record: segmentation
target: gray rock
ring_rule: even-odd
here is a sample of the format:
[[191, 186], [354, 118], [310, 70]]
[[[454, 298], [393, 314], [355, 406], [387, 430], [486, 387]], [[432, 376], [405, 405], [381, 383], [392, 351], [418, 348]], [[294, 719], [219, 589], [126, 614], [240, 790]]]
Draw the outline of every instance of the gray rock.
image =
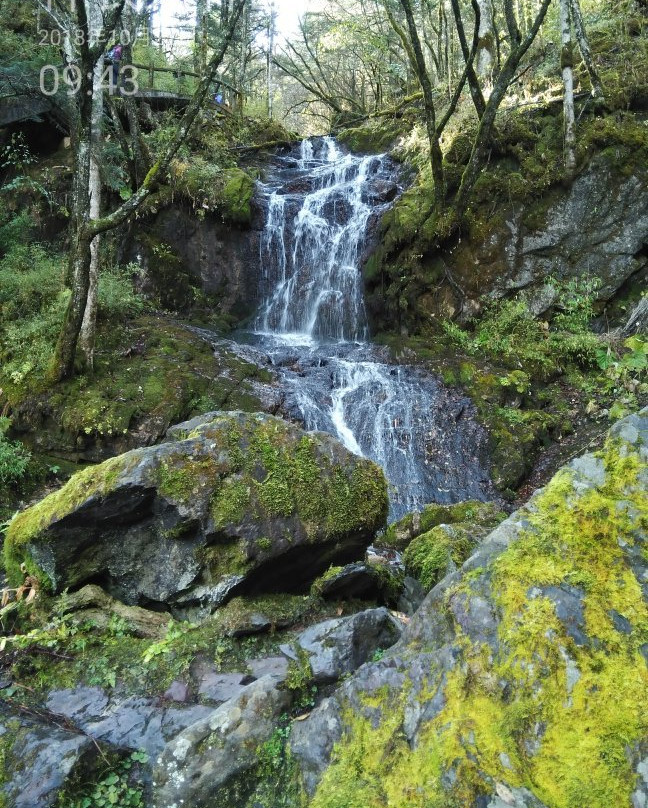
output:
[[203, 716], [211, 713], [212, 708], [200, 705], [175, 706], [159, 706], [155, 700], [136, 696], [128, 698], [110, 697], [99, 688], [81, 687], [79, 688], [54, 691], [49, 694], [46, 704], [48, 710], [67, 719], [93, 739], [107, 743], [122, 749], [143, 750], [153, 757], [158, 754], [168, 739]]
[[491, 795], [486, 808], [547, 808], [547, 806], [535, 797], [531, 792], [524, 788], [518, 788], [509, 786], [503, 783], [497, 782], [495, 788], [495, 794]]
[[253, 676], [258, 679], [268, 676], [272, 677], [277, 683], [285, 681], [289, 667], [289, 661], [283, 656], [270, 657], [250, 660], [247, 664]]
[[[76, 475], [63, 487], [13, 521], [6, 538], [10, 547], [15, 547], [19, 562], [26, 553], [55, 592], [77, 587], [101, 576], [113, 596], [130, 605], [153, 602], [165, 605], [178, 616], [201, 617], [237, 594], [273, 592], [280, 586], [300, 591], [333, 562], [343, 562], [362, 553], [387, 516], [387, 498], [383, 472], [371, 462], [352, 454], [328, 434], [307, 433], [284, 421], [264, 414], [213, 413], [170, 429], [168, 442], [132, 451]], [[294, 461], [304, 465], [308, 483], [289, 466]], [[34, 523], [40, 527], [25, 538]]]
[[[0, 741], [5, 749], [2, 768], [3, 780], [0, 786], [0, 802], [12, 808], [49, 808], [58, 804], [59, 795], [71, 779], [88, 768], [92, 768], [98, 754], [96, 746], [89, 738], [50, 724], [45, 724], [9, 710], [0, 704]], [[11, 744], [6, 744], [6, 734], [11, 738]]]
[[270, 738], [280, 715], [288, 708], [290, 701], [289, 692], [275, 688], [274, 678], [267, 676], [249, 685], [235, 698], [187, 728], [168, 743], [157, 760], [154, 772], [153, 801], [154, 808], [176, 808], [182, 804], [196, 808], [206, 808], [219, 802], [223, 804], [238, 804], [234, 796], [241, 798], [254, 788], [254, 780], [246, 774], [256, 765], [258, 748]]
[[303, 786], [310, 796], [314, 793], [323, 772], [329, 763], [334, 744], [339, 740], [343, 731], [343, 723], [338, 702], [329, 698], [323, 700], [315, 711], [304, 722], [294, 722], [291, 729], [290, 748], [293, 756], [299, 763]]
[[206, 700], [220, 704], [239, 695], [242, 690], [249, 684], [249, 676], [244, 673], [222, 673], [214, 664], [203, 661], [197, 661], [192, 664], [191, 669], [192, 678], [194, 679], [199, 696]]
[[[642, 269], [647, 260], [641, 256], [641, 250], [648, 227], [648, 205], [645, 189], [645, 177], [634, 176], [621, 180], [614, 177], [601, 159], [593, 161], [591, 165], [571, 186], [566, 196], [547, 211], [545, 228], [527, 234], [518, 242], [517, 249], [508, 256], [512, 270], [507, 282], [509, 288], [522, 288], [552, 276], [560, 278], [595, 277], [600, 279], [601, 285], [598, 295], [601, 300], [608, 300], [629, 277]], [[531, 295], [532, 306], [543, 312], [552, 302], [542, 297], [542, 285], [539, 292], [533, 291]]]
[[550, 586], [541, 588], [540, 592], [543, 596], [547, 597], [554, 603], [557, 617], [563, 625], [567, 633], [577, 645], [585, 645], [589, 644], [585, 622], [584, 607], [584, 591], [576, 587], [563, 584], [559, 586]]
[[189, 701], [191, 697], [191, 687], [185, 682], [177, 680], [174, 680], [165, 692], [163, 697], [168, 700], [180, 703], [185, 703]]
[[[397, 641], [403, 628], [400, 623], [385, 607], [361, 612], [350, 617], [330, 620], [310, 627], [299, 635], [296, 642], [300, 649], [308, 655], [314, 682], [322, 684], [336, 681], [346, 674], [353, 672], [368, 660], [377, 651], [387, 649]], [[296, 654], [289, 648], [281, 647], [290, 655], [294, 658]]]
[[424, 600], [426, 592], [418, 580], [410, 576], [405, 576], [403, 583], [403, 590], [397, 604], [398, 610], [408, 615], [414, 614]]

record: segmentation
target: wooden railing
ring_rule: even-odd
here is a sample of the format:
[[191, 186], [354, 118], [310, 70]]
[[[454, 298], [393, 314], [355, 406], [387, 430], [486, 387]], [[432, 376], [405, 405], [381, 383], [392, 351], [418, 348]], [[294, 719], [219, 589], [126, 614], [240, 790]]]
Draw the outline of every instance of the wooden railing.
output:
[[[180, 68], [159, 67], [152, 64], [147, 65], [133, 62], [133, 66], [140, 72], [140, 87], [142, 75], [146, 75], [148, 79], [148, 89], [156, 89], [155, 84], [156, 74], [170, 74], [179, 82], [186, 77], [201, 79], [200, 75], [192, 71]], [[214, 95], [218, 94], [222, 87], [232, 95], [232, 106], [237, 109], [242, 109], [243, 95], [240, 90], [221, 78], [216, 78], [214, 82]]]

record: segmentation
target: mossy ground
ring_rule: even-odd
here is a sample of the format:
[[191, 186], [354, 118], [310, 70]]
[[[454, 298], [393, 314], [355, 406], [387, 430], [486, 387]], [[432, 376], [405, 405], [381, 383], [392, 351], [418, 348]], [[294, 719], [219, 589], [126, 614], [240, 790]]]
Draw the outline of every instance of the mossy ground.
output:
[[3, 379], [3, 395], [7, 408], [14, 413], [14, 428], [32, 448], [72, 459], [92, 459], [136, 445], [138, 432], [142, 443], [149, 442], [162, 436], [169, 425], [211, 410], [223, 409], [260, 410], [261, 404], [248, 385], [248, 380], [269, 381], [267, 372], [224, 351], [215, 356], [210, 345], [181, 326], [162, 316], [148, 315], [131, 320], [115, 328], [104, 322], [100, 330], [94, 371], [51, 387], [32, 378], [19, 385]]
[[[648, 629], [648, 614], [638, 581], [623, 551], [642, 538], [648, 525], [648, 499], [638, 477], [642, 470], [638, 456], [610, 443], [600, 455], [605, 467], [605, 483], [575, 493], [570, 470], [563, 470], [536, 501], [526, 531], [494, 561], [491, 589], [500, 618], [497, 652], [469, 638], [456, 623], [457, 641], [463, 660], [440, 682], [432, 665], [428, 689], [443, 688], [445, 703], [437, 716], [425, 725], [413, 750], [402, 732], [403, 713], [388, 690], [366, 697], [368, 713], [378, 707], [378, 721], [350, 709], [344, 715], [346, 730], [312, 802], [313, 808], [369, 808], [388, 805], [425, 808], [473, 805], [478, 798], [493, 793], [495, 782], [528, 789], [550, 808], [629, 806], [634, 785], [632, 758], [634, 747], [645, 739], [648, 728], [644, 706], [648, 697], [648, 676], [640, 650]], [[553, 602], [542, 594], [542, 587], [565, 584], [583, 588], [586, 642], [577, 644], [557, 617]], [[447, 595], [476, 596], [482, 575], [476, 570]], [[632, 631], [621, 631], [613, 622], [614, 611], [629, 621]]]
[[[136, 636], [126, 620], [114, 616], [104, 628], [83, 619], [83, 612], [61, 614], [65, 601], [65, 594], [56, 601], [42, 593], [35, 605], [23, 609], [2, 658], [1, 669], [13, 682], [13, 695], [6, 698], [39, 707], [51, 690], [84, 685], [99, 686], [123, 695], [160, 696], [174, 680], [191, 681], [190, 665], [198, 658], [212, 663], [223, 672], [234, 671], [246, 673], [249, 659], [280, 655], [279, 646], [292, 640], [294, 633], [313, 623], [333, 617], [353, 613], [372, 604], [356, 602], [326, 604], [316, 597], [282, 595], [236, 598], [198, 626], [169, 619], [166, 635], [157, 641]], [[268, 631], [243, 636], [235, 636], [250, 625], [251, 616], [265, 615], [272, 625]]]

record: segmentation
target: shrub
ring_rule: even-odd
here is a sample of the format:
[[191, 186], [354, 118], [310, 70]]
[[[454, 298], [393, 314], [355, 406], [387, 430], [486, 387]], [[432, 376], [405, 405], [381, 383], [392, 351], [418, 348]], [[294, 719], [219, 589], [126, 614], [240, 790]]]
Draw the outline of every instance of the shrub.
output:
[[31, 458], [31, 454], [21, 443], [8, 440], [6, 437], [6, 432], [10, 424], [9, 418], [0, 418], [0, 489], [13, 484], [22, 478], [25, 474]]
[[98, 289], [98, 312], [100, 317], [104, 317], [108, 320], [122, 319], [142, 313], [146, 307], [145, 300], [135, 293], [131, 277], [139, 271], [139, 267], [134, 264], [130, 264], [124, 268], [116, 267], [100, 274]]

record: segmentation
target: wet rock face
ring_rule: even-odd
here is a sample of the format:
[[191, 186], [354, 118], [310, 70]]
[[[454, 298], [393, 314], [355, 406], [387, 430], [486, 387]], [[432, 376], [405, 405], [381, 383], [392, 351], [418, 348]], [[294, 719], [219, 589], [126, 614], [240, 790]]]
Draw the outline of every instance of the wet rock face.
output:
[[291, 743], [312, 808], [378, 802], [406, 804], [407, 794], [414, 793], [427, 804], [455, 804], [473, 808], [542, 808], [580, 804], [600, 808], [613, 804], [627, 808], [644, 805], [647, 784], [645, 702], [647, 697], [645, 651], [640, 627], [648, 624], [646, 542], [648, 534], [648, 413], [647, 409], [614, 425], [603, 451], [571, 462], [523, 508], [498, 525], [460, 569], [444, 578], [428, 595], [397, 643], [379, 659], [363, 666], [305, 720], [294, 726]]
[[80, 769], [90, 767], [99, 754], [91, 739], [60, 727], [46, 726], [5, 708], [0, 703], [0, 744], [3, 750], [3, 776], [0, 798], [1, 804], [18, 808], [49, 808], [57, 805], [59, 793]]
[[139, 238], [130, 251], [130, 256], [144, 268], [142, 290], [156, 299], [161, 298], [170, 309], [185, 309], [192, 303], [189, 287], [193, 286], [218, 299], [219, 312], [243, 318], [253, 311], [257, 302], [260, 228], [258, 210], [253, 218], [251, 227], [237, 227], [223, 221], [218, 215], [208, 213], [200, 219], [190, 207], [179, 205], [163, 208], [148, 227], [150, 235]]
[[[547, 205], [540, 225], [531, 226], [527, 218], [532, 211], [524, 207], [512, 212], [506, 219], [505, 227], [494, 231], [480, 243], [465, 241], [444, 259], [466, 286], [469, 296], [477, 300], [485, 292], [484, 279], [493, 279], [487, 284], [491, 292], [500, 295], [524, 289], [530, 292], [530, 308], [537, 314], [543, 313], [555, 302], [556, 291], [546, 283], [550, 277], [562, 280], [577, 278], [596, 278], [601, 283], [596, 295], [601, 302], [610, 299], [630, 277], [646, 269], [648, 262], [644, 247], [648, 231], [647, 176], [619, 177], [599, 158], [575, 181], [566, 193]], [[473, 289], [475, 277], [481, 285]]]
[[353, 455], [329, 435], [309, 435], [273, 416], [213, 413], [170, 429], [167, 442], [154, 447], [136, 450], [77, 474], [60, 490], [15, 518], [8, 533], [6, 552], [8, 572], [17, 579], [21, 577], [20, 564], [26, 562], [53, 592], [76, 588], [90, 582], [101, 582], [110, 594], [128, 604], [156, 605], [184, 618], [203, 615], [236, 594], [281, 591], [305, 591], [312, 580], [334, 561], [347, 561], [359, 556], [387, 517], [386, 487], [382, 471], [372, 463]]

